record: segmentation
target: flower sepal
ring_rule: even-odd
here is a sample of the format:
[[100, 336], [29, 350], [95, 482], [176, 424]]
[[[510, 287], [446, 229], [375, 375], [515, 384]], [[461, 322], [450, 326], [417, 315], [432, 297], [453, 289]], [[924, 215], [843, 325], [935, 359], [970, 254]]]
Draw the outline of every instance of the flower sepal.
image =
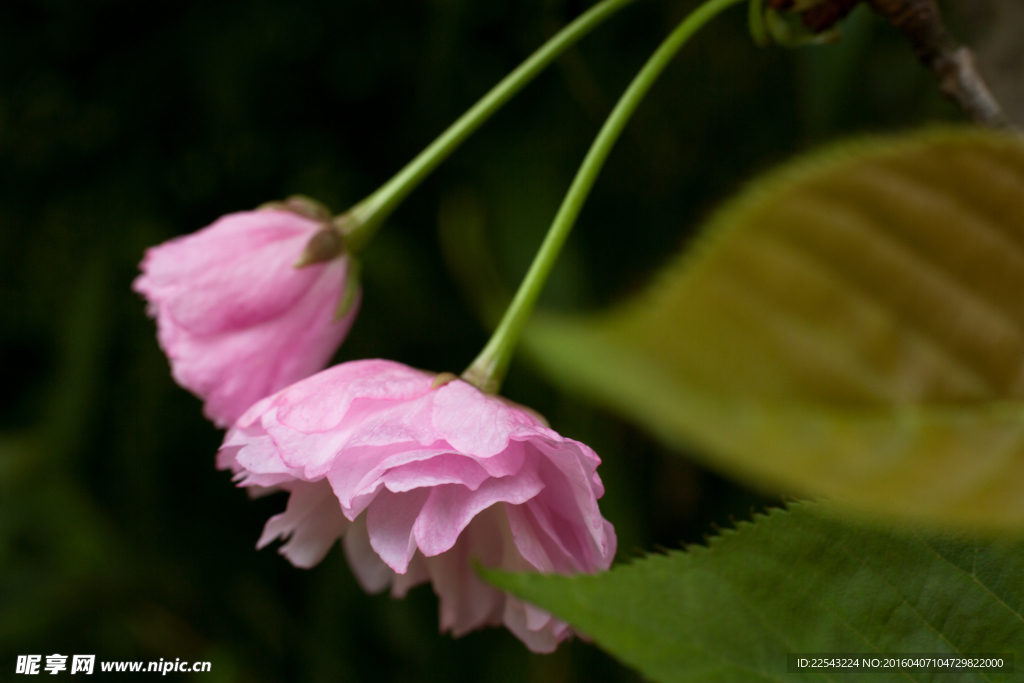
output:
[[332, 215], [328, 207], [322, 203], [305, 195], [296, 194], [290, 196], [284, 200], [277, 200], [263, 203], [257, 207], [257, 211], [276, 210], [288, 211], [308, 219], [323, 223], [330, 221]]
[[841, 33], [838, 24], [859, 4], [860, 0], [751, 0], [749, 18], [751, 32], [756, 44], [762, 47], [772, 43], [791, 48], [815, 44], [830, 44], [840, 41]]
[[310, 238], [303, 252], [294, 265], [295, 269], [303, 268], [315, 264], [330, 261], [343, 255], [346, 251], [344, 239], [338, 230], [330, 223], [325, 223], [323, 227]]
[[361, 292], [361, 265], [359, 261], [351, 255], [348, 255], [348, 266], [341, 296], [335, 312], [335, 321], [343, 320], [349, 313], [357, 303]]

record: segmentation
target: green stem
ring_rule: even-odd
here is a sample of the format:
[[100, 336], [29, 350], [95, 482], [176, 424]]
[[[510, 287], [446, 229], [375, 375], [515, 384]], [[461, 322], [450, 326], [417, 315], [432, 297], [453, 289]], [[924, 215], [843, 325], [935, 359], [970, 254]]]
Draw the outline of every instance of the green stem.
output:
[[384, 221], [409, 193], [471, 134], [514, 95], [555, 59], [615, 12], [636, 0], [603, 0], [560, 31], [492, 89], [423, 151], [381, 187], [338, 219], [338, 225], [346, 234], [346, 243], [349, 251], [357, 251], [366, 244]]
[[708, 0], [687, 17], [666, 39], [649, 59], [621, 97], [592, 144], [570, 187], [548, 232], [513, 300], [486, 346], [461, 377], [486, 392], [496, 394], [507, 371], [513, 351], [558, 255], [609, 153], [640, 102], [674, 56], [693, 34], [722, 11], [745, 0]]
[[770, 39], [765, 25], [764, 14], [763, 0], [750, 0], [748, 11], [748, 24], [751, 35], [756, 45], [760, 47], [767, 47], [770, 43]]

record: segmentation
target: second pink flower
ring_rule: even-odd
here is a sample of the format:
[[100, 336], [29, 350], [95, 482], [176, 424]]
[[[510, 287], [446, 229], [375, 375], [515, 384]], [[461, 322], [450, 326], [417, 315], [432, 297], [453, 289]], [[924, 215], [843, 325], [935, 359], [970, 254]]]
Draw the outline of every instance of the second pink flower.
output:
[[483, 583], [472, 568], [474, 559], [487, 567], [568, 574], [608, 569], [616, 550], [614, 528], [602, 517], [596, 501], [605, 492], [595, 469], [601, 461], [589, 447], [551, 431], [535, 413], [456, 380], [435, 388], [435, 376], [391, 361], [367, 360], [334, 366], [257, 403], [229, 431], [218, 456], [218, 467], [233, 470], [241, 486], [291, 492], [286, 511], [268, 520], [259, 547], [279, 538], [289, 539], [280, 551], [299, 567], [313, 566], [341, 536], [349, 563], [363, 587], [374, 592], [390, 586], [395, 597], [428, 580], [440, 598], [441, 627], [458, 635], [482, 626], [503, 623], [534, 651], [550, 651], [571, 632], [566, 624]]

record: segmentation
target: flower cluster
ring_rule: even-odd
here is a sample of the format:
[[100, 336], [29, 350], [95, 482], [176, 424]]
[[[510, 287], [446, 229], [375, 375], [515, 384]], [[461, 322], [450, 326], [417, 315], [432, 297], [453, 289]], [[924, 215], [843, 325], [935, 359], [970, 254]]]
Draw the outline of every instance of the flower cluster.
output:
[[480, 581], [473, 564], [513, 571], [591, 573], [609, 568], [617, 547], [613, 527], [601, 515], [596, 501], [605, 492], [596, 470], [600, 460], [589, 447], [553, 432], [539, 415], [447, 374], [438, 376], [385, 360], [354, 361], [322, 370], [347, 334], [358, 307], [351, 304], [338, 319], [350, 262], [343, 249], [296, 268], [325, 233], [333, 245], [331, 225], [280, 208], [227, 215], [205, 229], [148, 250], [134, 288], [146, 297], [176, 381], [204, 399], [206, 416], [229, 429], [217, 457], [218, 468], [232, 470], [238, 483], [256, 495], [281, 490], [290, 493], [286, 510], [268, 521], [256, 547], [284, 539], [280, 552], [299, 568], [315, 566], [339, 539], [358, 582], [370, 593], [387, 589], [400, 598], [413, 586], [430, 581], [439, 598], [441, 629], [457, 636], [482, 626], [503, 624], [533, 650], [548, 653], [572, 632], [567, 624]]

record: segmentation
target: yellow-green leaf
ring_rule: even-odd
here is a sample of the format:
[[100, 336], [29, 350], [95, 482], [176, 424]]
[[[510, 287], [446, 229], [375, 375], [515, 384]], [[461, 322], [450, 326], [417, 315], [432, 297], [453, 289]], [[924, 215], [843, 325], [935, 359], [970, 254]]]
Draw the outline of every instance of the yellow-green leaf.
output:
[[1024, 526], [1024, 142], [1020, 137], [970, 129], [931, 131], [908, 136], [850, 143], [796, 162], [753, 184], [713, 218], [698, 240], [643, 294], [604, 314], [584, 319], [539, 316], [525, 337], [528, 351], [556, 382], [589, 395], [650, 429], [671, 444], [689, 446], [710, 464], [759, 487], [837, 498], [864, 510], [991, 526]]

